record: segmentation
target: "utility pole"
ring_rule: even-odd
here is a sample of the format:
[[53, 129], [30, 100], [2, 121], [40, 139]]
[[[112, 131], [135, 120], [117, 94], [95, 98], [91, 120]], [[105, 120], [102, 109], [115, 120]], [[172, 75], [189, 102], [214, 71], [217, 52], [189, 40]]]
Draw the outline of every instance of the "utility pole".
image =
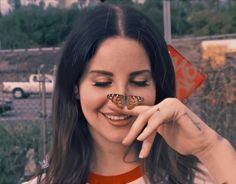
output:
[[164, 35], [165, 41], [168, 43], [166, 44], [170, 44], [172, 39], [171, 36], [171, 21], [170, 6], [170, 1], [168, 0], [163, 0], [163, 14], [164, 30]]

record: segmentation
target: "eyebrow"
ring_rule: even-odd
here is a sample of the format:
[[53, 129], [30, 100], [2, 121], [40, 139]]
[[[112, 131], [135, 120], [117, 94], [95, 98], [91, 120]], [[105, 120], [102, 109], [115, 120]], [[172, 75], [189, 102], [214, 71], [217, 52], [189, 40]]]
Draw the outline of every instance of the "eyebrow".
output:
[[130, 76], [132, 77], [140, 74], [147, 73], [151, 74], [151, 71], [147, 69], [143, 70], [137, 71], [131, 73]]
[[[105, 75], [109, 76], [113, 76], [113, 73], [108, 71], [102, 70], [93, 70], [88, 73], [96, 73]], [[145, 70], [142, 70], [131, 72], [130, 76], [132, 77], [143, 73], [147, 73], [151, 74], [151, 71], [147, 69], [143, 69]]]
[[101, 70], [93, 70], [88, 73], [96, 73], [105, 75], [109, 76], [113, 76], [113, 73], [107, 71]]

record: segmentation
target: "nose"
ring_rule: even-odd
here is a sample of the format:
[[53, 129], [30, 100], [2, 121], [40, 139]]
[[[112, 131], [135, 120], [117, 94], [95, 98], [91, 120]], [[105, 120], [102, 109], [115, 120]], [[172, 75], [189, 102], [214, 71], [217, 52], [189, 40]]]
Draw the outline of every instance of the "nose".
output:
[[110, 107], [112, 107], [116, 106], [115, 108], [123, 109], [126, 105], [127, 104], [126, 100], [127, 102], [126, 95], [127, 95], [129, 90], [128, 89], [127, 85], [122, 83], [119, 84], [115, 86], [114, 87], [109, 93], [108, 95], [107, 93], [107, 97], [109, 101], [109, 103], [108, 101]]
[[123, 81], [120, 82], [113, 86], [113, 90], [112, 88], [111, 93], [117, 94], [124, 95], [124, 96], [129, 94], [130, 90], [128, 84], [125, 82], [121, 82]]
[[118, 93], [124, 95], [128, 95], [129, 91], [129, 85], [126, 83], [121, 83], [117, 85], [117, 90], [116, 88], [117, 92]]

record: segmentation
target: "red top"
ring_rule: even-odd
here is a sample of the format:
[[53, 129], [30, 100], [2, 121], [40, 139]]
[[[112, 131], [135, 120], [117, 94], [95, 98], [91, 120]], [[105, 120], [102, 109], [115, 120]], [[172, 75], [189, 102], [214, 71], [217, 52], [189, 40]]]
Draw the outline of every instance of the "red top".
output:
[[140, 166], [130, 171], [119, 175], [109, 176], [99, 175], [94, 173], [90, 173], [88, 180], [88, 183], [91, 184], [123, 184], [131, 182], [143, 176], [143, 174]]

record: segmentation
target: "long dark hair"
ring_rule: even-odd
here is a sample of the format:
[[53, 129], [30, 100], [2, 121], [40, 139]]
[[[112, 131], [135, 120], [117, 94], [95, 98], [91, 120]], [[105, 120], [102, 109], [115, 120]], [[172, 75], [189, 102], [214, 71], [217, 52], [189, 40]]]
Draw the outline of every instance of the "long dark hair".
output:
[[[75, 87], [79, 82], [87, 65], [96, 52], [99, 46], [105, 39], [116, 36], [120, 36], [134, 39], [143, 45], [149, 57], [153, 76], [156, 86], [156, 103], [157, 103], [168, 97], [175, 97], [175, 75], [173, 66], [164, 40], [153, 23], [148, 18], [138, 11], [130, 7], [107, 5], [103, 5], [83, 10], [75, 24], [67, 40], [59, 63], [53, 98], [53, 116], [52, 120], [53, 126], [53, 139], [52, 148], [49, 157], [49, 161], [50, 165], [46, 172], [46, 183], [77, 183], [82, 184], [86, 183], [89, 173], [89, 168], [93, 151], [93, 141], [87, 127], [87, 122], [81, 110], [80, 101], [75, 98]], [[182, 156], [170, 148], [159, 134], [157, 134], [149, 156], [143, 160], [142, 165], [145, 175], [151, 183], [165, 182], [173, 184], [182, 183], [193, 183], [194, 171], [197, 170], [195, 159], [190, 156]]]

